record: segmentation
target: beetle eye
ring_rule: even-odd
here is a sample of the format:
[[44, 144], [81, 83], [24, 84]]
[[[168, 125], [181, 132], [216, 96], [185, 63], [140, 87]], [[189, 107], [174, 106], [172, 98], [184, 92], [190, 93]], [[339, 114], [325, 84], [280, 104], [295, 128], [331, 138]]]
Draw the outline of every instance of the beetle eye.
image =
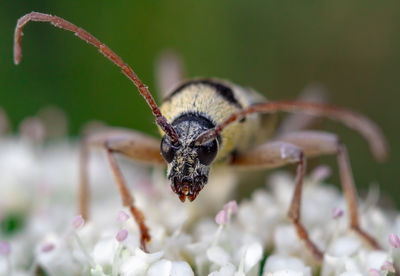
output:
[[218, 151], [218, 147], [217, 140], [214, 140], [198, 147], [197, 149], [198, 157], [199, 161], [204, 165], [210, 165], [213, 160], [214, 160], [216, 156]]
[[177, 146], [172, 145], [169, 139], [165, 136], [162, 138], [161, 145], [161, 153], [163, 157], [168, 163], [172, 162], [173, 159], [178, 148]]

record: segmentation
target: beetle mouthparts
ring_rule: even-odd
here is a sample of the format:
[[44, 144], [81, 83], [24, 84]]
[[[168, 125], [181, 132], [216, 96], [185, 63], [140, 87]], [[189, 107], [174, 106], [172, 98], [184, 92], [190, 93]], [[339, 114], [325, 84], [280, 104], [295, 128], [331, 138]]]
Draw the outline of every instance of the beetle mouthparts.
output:
[[185, 182], [184, 181], [183, 186], [179, 192], [179, 200], [180, 198], [181, 202], [185, 202], [186, 198], [187, 194], [188, 196], [189, 190], [189, 183]]
[[185, 202], [185, 201], [187, 197], [189, 201], [194, 201], [199, 193], [203, 186], [201, 183], [195, 183], [186, 181], [186, 180], [182, 182], [175, 178], [171, 184], [171, 187], [172, 191], [176, 193], [181, 201], [181, 202]]
[[182, 194], [180, 194], [178, 195], [180, 200], [181, 200], [182, 203], [184, 203], [186, 199], [186, 195]]
[[186, 198], [187, 197], [190, 202], [194, 201], [198, 194], [198, 192], [196, 193], [190, 194], [178, 193], [179, 199], [182, 201], [180, 202], [185, 202]]

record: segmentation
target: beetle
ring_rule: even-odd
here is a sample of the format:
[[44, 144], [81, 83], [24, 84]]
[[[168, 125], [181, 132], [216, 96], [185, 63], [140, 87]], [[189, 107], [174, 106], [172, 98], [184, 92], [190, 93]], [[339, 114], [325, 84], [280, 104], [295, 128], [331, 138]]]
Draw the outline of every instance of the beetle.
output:
[[[32, 12], [20, 18], [17, 23], [14, 40], [14, 62], [19, 65], [22, 55], [21, 46], [22, 30], [29, 21], [49, 22], [55, 26], [72, 32], [81, 39], [93, 45], [106, 57], [119, 67], [126, 76], [132, 81], [151, 109], [162, 137], [161, 146], [159, 140], [132, 130], [112, 128], [93, 134], [85, 138], [82, 144], [80, 154], [80, 191], [79, 210], [84, 218], [88, 218], [88, 200], [89, 190], [87, 170], [89, 147], [96, 146], [104, 148], [124, 205], [129, 208], [139, 227], [141, 235], [141, 248], [146, 251], [150, 236], [143, 213], [135, 206], [133, 197], [126, 184], [114, 154], [121, 154], [134, 160], [154, 164], [167, 165], [167, 176], [171, 183], [171, 187], [183, 203], [186, 199], [193, 201], [207, 183], [210, 169], [214, 163], [224, 163], [233, 167], [249, 169], [265, 169], [277, 167], [292, 163], [297, 164], [295, 188], [288, 214], [294, 225], [299, 237], [317, 260], [322, 260], [324, 254], [310, 239], [306, 230], [300, 220], [300, 208], [302, 187], [307, 158], [322, 155], [336, 155], [342, 187], [348, 206], [350, 227], [375, 248], [381, 248], [376, 240], [360, 227], [357, 206], [357, 195], [346, 148], [336, 135], [328, 132], [299, 130], [294, 132], [276, 134], [275, 112], [303, 113], [325, 117], [338, 121], [360, 133], [368, 142], [373, 156], [379, 161], [384, 161], [388, 154], [387, 143], [379, 127], [363, 115], [350, 110], [320, 103], [301, 101], [269, 101], [250, 89], [241, 87], [230, 82], [218, 79], [196, 79], [183, 82], [166, 96], [159, 108], [148, 88], [125, 62], [108, 47], [88, 32], [59, 17], [36, 12]], [[171, 69], [170, 75], [179, 76], [178, 70]]]

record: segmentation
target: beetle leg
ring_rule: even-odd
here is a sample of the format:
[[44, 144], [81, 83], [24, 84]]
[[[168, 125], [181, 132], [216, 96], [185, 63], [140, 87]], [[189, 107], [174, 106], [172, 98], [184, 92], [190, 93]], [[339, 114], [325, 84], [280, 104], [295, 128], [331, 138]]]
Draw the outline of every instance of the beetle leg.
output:
[[[282, 134], [308, 129], [315, 128], [315, 125], [319, 125], [321, 118], [305, 114], [288, 114], [280, 124], [277, 133]], [[304, 101], [318, 103], [326, 103], [328, 99], [328, 94], [324, 86], [320, 84], [312, 84], [304, 88], [304, 89], [300, 94], [298, 98], [299, 101]]]
[[299, 237], [317, 260], [321, 261], [323, 257], [323, 253], [311, 240], [307, 231], [300, 220], [300, 211], [301, 197], [304, 174], [306, 166], [306, 160], [302, 149], [294, 144], [278, 141], [273, 142], [268, 142], [254, 149], [247, 153], [235, 156], [232, 162], [232, 165], [248, 169], [259, 169], [274, 168], [293, 163], [297, 163], [297, 172], [295, 188], [288, 214], [294, 225], [297, 233]]
[[289, 210], [289, 217], [293, 222], [299, 236], [317, 259], [321, 261], [323, 254], [309, 238], [306, 230], [300, 222], [300, 212], [302, 181], [305, 169], [305, 158], [323, 155], [329, 155], [336, 154], [342, 186], [346, 200], [349, 212], [349, 220], [350, 228], [356, 232], [363, 238], [373, 247], [377, 249], [381, 248], [377, 241], [360, 227], [359, 220], [357, 202], [357, 196], [346, 148], [340, 141], [336, 135], [324, 132], [316, 131], [304, 131], [291, 133], [278, 137], [278, 141], [265, 143], [245, 153], [235, 156], [231, 165], [248, 169], [266, 169], [279, 167], [291, 163], [297, 163], [298, 165], [295, 190]]
[[203, 144], [216, 138], [226, 127], [247, 115], [254, 114], [263, 114], [280, 112], [301, 113], [316, 116], [326, 117], [336, 121], [340, 122], [348, 127], [357, 131], [368, 141], [371, 151], [376, 160], [381, 161], [385, 161], [388, 156], [388, 147], [387, 142], [382, 132], [379, 127], [366, 117], [359, 113], [343, 108], [312, 102], [290, 101], [277, 101], [273, 102], [266, 102], [252, 105], [235, 113], [232, 114], [222, 122], [210, 129], [200, 134], [196, 140], [196, 144], [199, 145]]
[[347, 151], [345, 146], [335, 134], [317, 131], [304, 131], [302, 132], [289, 133], [278, 138], [280, 140], [294, 144], [303, 149], [304, 153], [308, 157], [331, 154], [335, 154], [337, 156], [337, 160], [341, 182], [341, 184], [346, 200], [349, 213], [349, 224], [350, 228], [359, 234], [363, 238], [373, 247], [379, 250], [381, 247], [377, 241], [360, 227], [358, 212], [357, 195]]
[[110, 129], [93, 134], [86, 138], [81, 147], [80, 162], [80, 181], [79, 210], [83, 217], [87, 220], [89, 211], [88, 205], [89, 197], [89, 185], [87, 167], [88, 162], [89, 146], [103, 147], [106, 151], [107, 157], [122, 199], [123, 206], [128, 207], [139, 227], [141, 235], [141, 246], [144, 251], [147, 251], [146, 245], [150, 240], [149, 230], [146, 225], [143, 213], [135, 206], [133, 197], [127, 186], [121, 171], [114, 156], [115, 153], [119, 153], [136, 161], [160, 165], [166, 165], [160, 154], [159, 146], [159, 141], [152, 137], [137, 132], [121, 129]]

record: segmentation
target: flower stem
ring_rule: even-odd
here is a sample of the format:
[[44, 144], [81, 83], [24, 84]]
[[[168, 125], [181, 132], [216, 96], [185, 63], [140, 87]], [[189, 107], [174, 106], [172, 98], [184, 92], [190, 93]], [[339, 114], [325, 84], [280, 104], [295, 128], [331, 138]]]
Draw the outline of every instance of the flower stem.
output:
[[87, 251], [84, 245], [79, 237], [76, 232], [77, 231], [73, 231], [73, 235], [78, 244], [78, 245], [82, 251], [89, 264], [92, 268], [96, 268], [94, 267], [96, 266], [94, 261]]
[[123, 247], [122, 243], [118, 243], [118, 246], [115, 252], [113, 261], [112, 270], [112, 276], [116, 276], [118, 275], [119, 265], [119, 256]]

